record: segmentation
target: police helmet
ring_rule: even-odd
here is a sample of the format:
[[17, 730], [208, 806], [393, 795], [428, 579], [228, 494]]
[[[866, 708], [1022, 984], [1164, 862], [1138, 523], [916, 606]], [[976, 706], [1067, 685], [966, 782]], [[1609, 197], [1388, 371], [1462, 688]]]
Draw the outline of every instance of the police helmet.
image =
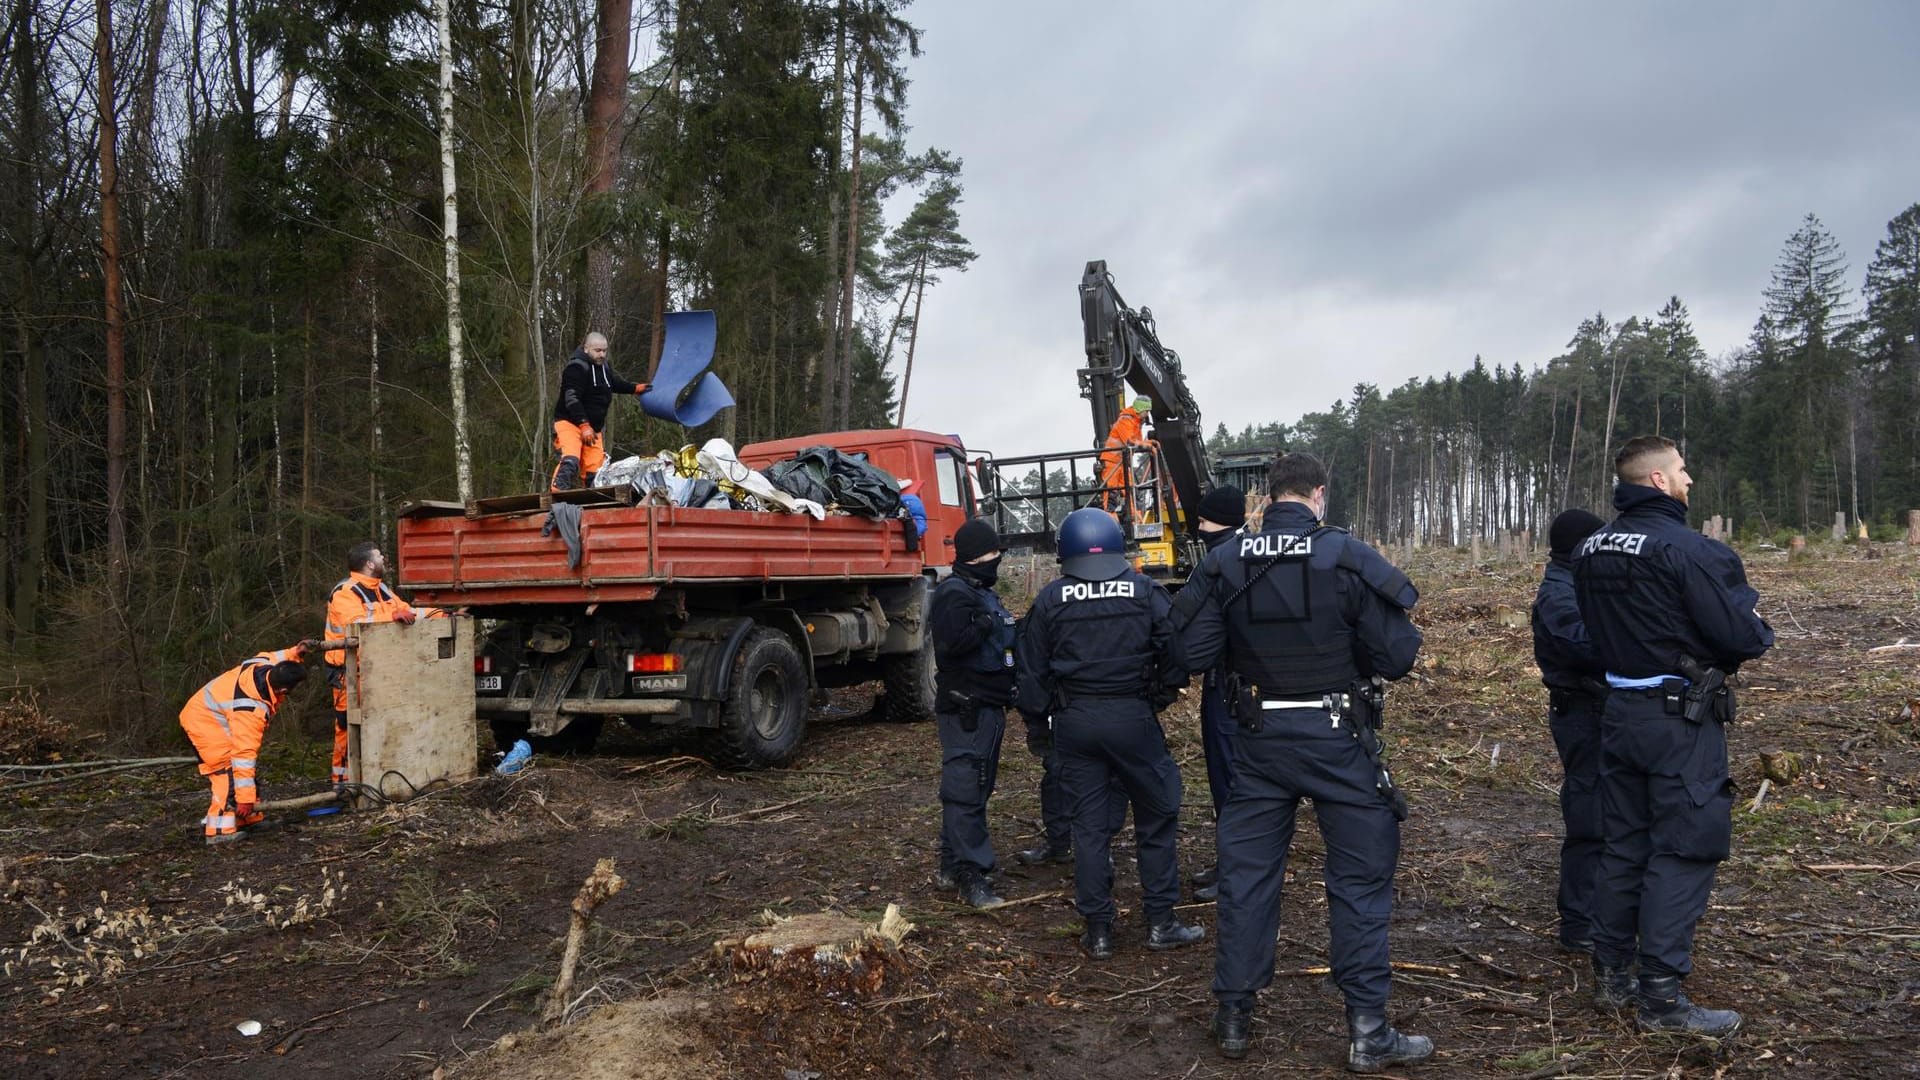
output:
[[1069, 514], [1061, 523], [1057, 537], [1057, 550], [1064, 573], [1085, 580], [1102, 581], [1116, 578], [1128, 570], [1131, 564], [1125, 553], [1125, 536], [1117, 519], [1107, 511], [1094, 507], [1085, 507]]

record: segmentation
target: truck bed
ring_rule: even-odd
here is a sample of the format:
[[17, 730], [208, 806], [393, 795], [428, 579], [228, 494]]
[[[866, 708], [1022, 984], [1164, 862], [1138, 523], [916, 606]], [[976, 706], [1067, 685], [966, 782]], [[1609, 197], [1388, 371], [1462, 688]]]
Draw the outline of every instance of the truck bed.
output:
[[582, 558], [579, 567], [569, 570], [567, 548], [558, 533], [542, 537], [543, 512], [471, 519], [462, 516], [402, 515], [398, 532], [399, 583], [418, 602], [442, 606], [640, 601], [653, 599], [664, 587], [687, 584], [911, 578], [923, 572], [922, 553], [908, 550], [902, 522], [833, 515], [822, 522], [800, 515], [655, 506], [584, 508], [581, 517]]

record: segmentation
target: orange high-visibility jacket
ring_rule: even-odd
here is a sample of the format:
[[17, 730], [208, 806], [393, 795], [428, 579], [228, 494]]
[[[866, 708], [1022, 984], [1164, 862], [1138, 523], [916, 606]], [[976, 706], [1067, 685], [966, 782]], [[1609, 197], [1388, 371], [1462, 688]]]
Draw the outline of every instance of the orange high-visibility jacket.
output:
[[[324, 639], [328, 644], [346, 639], [350, 626], [392, 621], [398, 613], [410, 611], [421, 617], [444, 617], [444, 612], [429, 608], [415, 609], [382, 581], [355, 571], [333, 588], [327, 609]], [[348, 696], [344, 678], [345, 651], [324, 653], [324, 662], [329, 669], [329, 683], [332, 687], [333, 709], [344, 712], [348, 706]]]
[[1102, 472], [1101, 483], [1103, 488], [1112, 489], [1120, 487], [1123, 482], [1123, 470], [1122, 465], [1127, 446], [1140, 441], [1146, 417], [1129, 406], [1123, 409], [1110, 429], [1104, 445], [1107, 449], [1101, 455]]
[[305, 652], [297, 645], [290, 648], [257, 654], [205, 684], [184, 706], [178, 718], [202, 758], [199, 770], [205, 776], [231, 768], [234, 801], [244, 803], [256, 802], [256, 760], [270, 721], [285, 697], [270, 686], [267, 676], [273, 664], [288, 660], [303, 661]]

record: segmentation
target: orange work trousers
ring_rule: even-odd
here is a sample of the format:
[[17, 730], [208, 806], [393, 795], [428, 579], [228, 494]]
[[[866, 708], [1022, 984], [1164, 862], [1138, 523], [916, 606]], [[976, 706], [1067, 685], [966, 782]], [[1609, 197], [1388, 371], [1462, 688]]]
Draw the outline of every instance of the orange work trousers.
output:
[[201, 761], [198, 771], [208, 780], [210, 787], [210, 804], [203, 822], [205, 836], [210, 837], [232, 835], [239, 829], [249, 827], [264, 819], [264, 815], [257, 810], [243, 820], [236, 816], [230, 741], [224, 732], [206, 722], [204, 717], [196, 715], [190, 724], [184, 711], [182, 715], [183, 726]]
[[[587, 475], [597, 473], [605, 461], [601, 434], [596, 430], [590, 439], [584, 436], [579, 425], [564, 420], [554, 421], [554, 447], [561, 458], [574, 457], [580, 460], [580, 476], [583, 482]], [[554, 475], [558, 475], [559, 467], [557, 463]]]

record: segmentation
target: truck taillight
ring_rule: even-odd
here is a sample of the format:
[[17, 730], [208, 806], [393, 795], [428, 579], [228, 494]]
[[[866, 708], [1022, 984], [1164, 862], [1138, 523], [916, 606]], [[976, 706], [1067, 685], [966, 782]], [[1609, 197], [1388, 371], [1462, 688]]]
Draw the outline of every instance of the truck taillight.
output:
[[476, 674], [491, 674], [494, 670], [494, 662], [492, 657], [487, 655], [480, 655], [475, 657], [474, 664], [474, 670]]
[[628, 654], [628, 670], [632, 673], [669, 673], [682, 671], [681, 656], [674, 654]]

